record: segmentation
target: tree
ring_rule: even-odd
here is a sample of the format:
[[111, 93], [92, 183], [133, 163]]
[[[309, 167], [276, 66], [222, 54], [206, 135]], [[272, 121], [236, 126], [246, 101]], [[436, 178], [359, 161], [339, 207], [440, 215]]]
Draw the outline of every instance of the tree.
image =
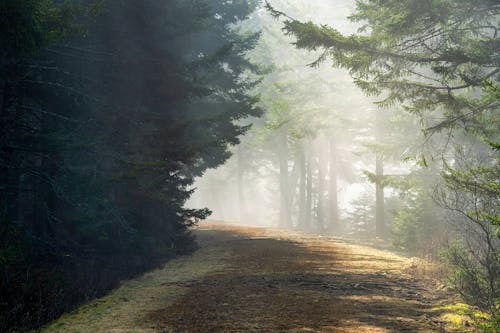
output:
[[[450, 248], [447, 254], [449, 261], [456, 269], [453, 279], [457, 290], [467, 301], [489, 310], [498, 316], [498, 307], [500, 296], [500, 197], [499, 187], [500, 183], [499, 148], [498, 144], [493, 143], [487, 148], [478, 141], [470, 147], [456, 151], [454, 167], [448, 166], [442, 171], [444, 184], [435, 195], [439, 204], [453, 213], [452, 218], [462, 222], [461, 231], [466, 233], [467, 237]], [[493, 163], [483, 164], [483, 160], [491, 160]]]
[[[497, 1], [462, 1], [432, 0], [420, 1], [413, 0], [401, 1], [362, 0], [357, 2], [356, 12], [350, 17], [353, 21], [363, 24], [359, 34], [345, 35], [332, 27], [297, 20], [267, 4], [268, 10], [277, 18], [283, 18], [284, 32], [296, 38], [296, 48], [323, 52], [312, 65], [331, 59], [334, 65], [347, 69], [356, 83], [366, 94], [382, 96], [379, 106], [400, 106], [408, 112], [420, 116], [422, 127], [428, 136], [448, 130], [448, 144], [454, 137], [471, 134], [480, 140], [496, 147], [500, 127], [499, 118], [499, 100], [500, 60], [499, 56], [498, 21], [500, 6]], [[452, 211], [456, 210], [466, 218], [457, 220], [468, 226], [475, 225], [487, 231], [481, 241], [467, 248], [465, 257], [455, 255], [455, 259], [472, 258], [477, 263], [465, 272], [482, 278], [468, 280], [475, 291], [487, 290], [487, 302], [478, 305], [491, 308], [497, 295], [495, 289], [496, 282], [484, 277], [496, 272], [498, 243], [491, 241], [491, 228], [497, 224], [496, 218], [497, 212], [488, 205], [492, 199], [495, 205], [499, 190], [496, 186], [498, 175], [492, 166], [498, 161], [494, 156], [484, 156], [478, 160], [478, 165], [465, 167], [454, 165], [458, 160], [444, 156], [443, 177], [447, 188], [440, 197], [443, 205]], [[475, 237], [473, 233], [464, 233], [464, 242], [472, 242]], [[478, 249], [486, 249], [482, 256], [476, 257]], [[472, 290], [462, 285], [465, 295]], [[425, 156], [420, 161], [423, 165], [427, 164]], [[489, 281], [484, 289], [481, 281]], [[488, 189], [485, 193], [477, 188]], [[453, 195], [446, 195], [449, 190]], [[462, 268], [468, 265], [458, 265]]]
[[452, 6], [449, 1], [397, 1], [365, 0], [357, 2], [357, 11], [350, 19], [364, 24], [361, 30], [364, 34], [346, 36], [330, 26], [298, 21], [275, 9], [268, 2], [267, 7], [276, 18], [283, 17], [284, 32], [297, 38], [295, 44], [298, 48], [315, 51], [322, 50], [322, 54], [312, 65], [316, 65], [330, 58], [335, 65], [346, 69], [350, 72], [358, 86], [369, 95], [387, 93], [380, 104], [388, 106], [401, 101], [407, 111], [424, 116], [426, 112], [438, 113], [437, 121], [428, 120], [424, 125], [430, 131], [459, 126], [484, 132], [497, 130], [485, 125], [490, 120], [494, 120], [499, 106], [494, 90], [498, 90], [499, 62], [498, 57], [497, 18], [500, 12], [500, 7], [496, 1], [454, 1]]
[[434, 260], [438, 260], [442, 251], [446, 248], [447, 244], [456, 238], [456, 232], [452, 231], [447, 221], [446, 215], [446, 210], [439, 206], [433, 198], [437, 187], [442, 186], [442, 181], [437, 162], [425, 167], [414, 165], [408, 174], [389, 181], [389, 185], [398, 192], [402, 206], [394, 212], [393, 225], [391, 232], [393, 244], [398, 248], [412, 255], [416, 255]]
[[[230, 149], [249, 128], [239, 121], [248, 116], [259, 116], [256, 99], [247, 92], [256, 84], [249, 74], [255, 69], [245, 56], [259, 38], [258, 34], [239, 34], [233, 27], [255, 9], [254, 1], [183, 1], [173, 0], [132, 2], [122, 1], [104, 1], [100, 11], [90, 1], [2, 1], [1, 8], [0, 119], [0, 285], [0, 330], [27, 329], [38, 326], [80, 302], [100, 295], [126, 276], [144, 271], [175, 255], [196, 248], [188, 227], [209, 214], [208, 209], [188, 209], [183, 206], [191, 194], [194, 177], [224, 162], [230, 155]], [[40, 302], [32, 302], [32, 294], [41, 295]]]

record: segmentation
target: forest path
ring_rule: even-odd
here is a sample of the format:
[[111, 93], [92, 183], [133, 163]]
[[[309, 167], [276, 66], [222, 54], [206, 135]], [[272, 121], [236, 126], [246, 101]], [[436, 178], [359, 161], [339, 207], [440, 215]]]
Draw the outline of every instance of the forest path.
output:
[[347, 243], [341, 240], [271, 229], [230, 226], [204, 222], [196, 232], [201, 246], [195, 254], [173, 260], [162, 268], [126, 282], [111, 294], [88, 304], [62, 317], [46, 328], [44, 332], [272, 332], [436, 332], [443, 331], [436, 305], [439, 301], [428, 286], [405, 273], [413, 266], [411, 260], [382, 250]]

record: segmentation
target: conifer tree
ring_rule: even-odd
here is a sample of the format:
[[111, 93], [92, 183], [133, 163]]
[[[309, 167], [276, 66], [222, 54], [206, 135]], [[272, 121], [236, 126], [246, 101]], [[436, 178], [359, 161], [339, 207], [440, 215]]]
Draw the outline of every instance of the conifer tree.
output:
[[[191, 194], [194, 177], [224, 162], [230, 155], [230, 149], [249, 128], [239, 121], [249, 116], [259, 116], [256, 99], [247, 92], [255, 85], [254, 67], [245, 56], [259, 38], [257, 33], [240, 34], [232, 28], [255, 9], [255, 1], [186, 1], [172, 0], [131, 2], [127, 1], [84, 1], [22, 0], [1, 2], [0, 125], [0, 290], [0, 331], [9, 330], [16, 323], [26, 325], [17, 329], [36, 327], [78, 303], [101, 294], [125, 277], [152, 267], [172, 256], [196, 248], [188, 227], [210, 212], [206, 209], [186, 209], [184, 204]], [[29, 301], [35, 289], [42, 295], [40, 304]]]

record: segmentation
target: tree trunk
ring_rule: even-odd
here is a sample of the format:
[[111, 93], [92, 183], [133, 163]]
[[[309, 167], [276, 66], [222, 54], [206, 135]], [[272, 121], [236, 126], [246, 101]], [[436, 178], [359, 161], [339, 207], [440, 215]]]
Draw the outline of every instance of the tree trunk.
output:
[[329, 173], [329, 212], [329, 227], [332, 232], [339, 232], [340, 230], [339, 216], [338, 205], [338, 191], [337, 168], [337, 151], [336, 142], [333, 136], [330, 140], [330, 150]]
[[318, 169], [317, 190], [318, 194], [317, 217], [317, 232], [324, 232], [326, 228], [326, 206], [325, 193], [327, 180], [326, 179], [326, 168], [328, 162], [324, 153], [324, 148], [321, 143], [318, 159]]
[[287, 185], [288, 187], [288, 194], [287, 198], [288, 202], [287, 206], [289, 210], [289, 214], [290, 218], [289, 227], [295, 227], [294, 220], [298, 210], [293, 208], [297, 207], [297, 189], [299, 178], [299, 158], [300, 157], [296, 156], [292, 169], [289, 173], [289, 177]]
[[306, 159], [304, 146], [305, 145], [301, 144], [299, 154], [299, 188], [298, 207], [299, 205], [298, 220], [297, 227], [302, 230], [306, 229], [306, 184], [307, 180], [306, 169]]
[[280, 176], [279, 174], [280, 186], [280, 209], [279, 226], [282, 228], [288, 228], [290, 225], [290, 216], [289, 197], [288, 174], [288, 144], [287, 131], [286, 129], [282, 129], [279, 134], [278, 154], [279, 162]]
[[[383, 153], [380, 151], [376, 151], [376, 169], [375, 173], [376, 183], [376, 210], [375, 215], [376, 232], [376, 236], [383, 238], [385, 238], [386, 230], [384, 209], [384, 187], [383, 180], [384, 176]], [[375, 135], [377, 143], [381, 143], [384, 132], [384, 124], [385, 114], [382, 114], [383, 110], [377, 110], [375, 117]]]
[[385, 238], [385, 227], [384, 206], [384, 197], [383, 174], [383, 161], [379, 154], [377, 154], [376, 159], [376, 234], [378, 237]]
[[310, 230], [312, 223], [312, 193], [313, 189], [312, 187], [313, 181], [312, 162], [313, 158], [312, 153], [309, 145], [305, 152], [306, 164], [306, 196], [304, 212], [305, 216], [304, 221], [304, 226], [306, 230]]
[[240, 143], [238, 147], [237, 156], [237, 179], [238, 195], [238, 199], [239, 219], [241, 223], [246, 223], [246, 203], [244, 191], [244, 161], [243, 150]]

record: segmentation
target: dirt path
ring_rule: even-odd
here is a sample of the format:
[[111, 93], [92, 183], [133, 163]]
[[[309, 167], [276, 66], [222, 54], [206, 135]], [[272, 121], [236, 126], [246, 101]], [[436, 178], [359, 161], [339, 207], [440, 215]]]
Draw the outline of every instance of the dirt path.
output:
[[202, 248], [192, 256], [175, 259], [161, 269], [125, 283], [110, 295], [86, 305], [74, 312], [64, 316], [45, 329], [44, 332], [273, 332], [438, 332], [443, 330], [438, 318], [440, 314], [435, 308], [438, 300], [432, 291], [422, 283], [401, 272], [412, 264], [408, 259], [387, 252], [334, 240], [275, 230], [224, 226], [206, 223], [197, 232]]

